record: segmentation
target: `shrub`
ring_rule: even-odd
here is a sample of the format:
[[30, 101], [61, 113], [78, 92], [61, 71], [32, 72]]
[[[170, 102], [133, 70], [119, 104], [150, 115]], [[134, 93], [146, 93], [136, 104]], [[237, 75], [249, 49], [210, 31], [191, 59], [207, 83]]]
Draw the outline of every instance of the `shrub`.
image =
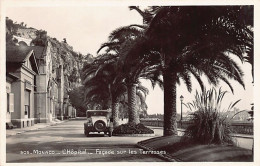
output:
[[230, 135], [231, 131], [229, 120], [227, 118], [224, 113], [226, 111], [230, 111], [239, 101], [239, 100], [234, 103], [235, 104], [231, 103], [227, 110], [221, 110], [221, 106], [222, 100], [226, 93], [226, 91], [221, 91], [221, 87], [218, 92], [214, 89], [208, 90], [209, 91], [204, 90], [200, 95], [197, 91], [193, 103], [188, 103], [191, 110], [195, 112], [191, 114], [191, 125], [187, 128], [185, 133], [186, 139], [191, 139], [196, 142], [204, 144], [224, 144], [228, 143], [229, 144], [233, 142]]
[[119, 126], [114, 129], [113, 134], [153, 134], [154, 132], [154, 131], [140, 123], [139, 124], [129, 123], [127, 124], [123, 124]]

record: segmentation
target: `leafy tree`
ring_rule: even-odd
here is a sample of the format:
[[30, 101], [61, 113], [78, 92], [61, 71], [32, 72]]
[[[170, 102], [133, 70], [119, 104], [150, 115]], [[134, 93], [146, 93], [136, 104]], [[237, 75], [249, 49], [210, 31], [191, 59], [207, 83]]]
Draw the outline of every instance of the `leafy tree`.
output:
[[12, 20], [7, 17], [6, 18], [6, 27], [8, 32], [9, 30], [10, 34], [15, 35], [17, 34], [18, 26], [19, 28], [18, 24], [13, 22], [13, 20]]
[[74, 107], [78, 110], [76, 111], [82, 112], [80, 113], [85, 114], [85, 112], [87, 109], [85, 104], [84, 103], [84, 87], [82, 86], [78, 87], [77, 87], [70, 91], [69, 91], [68, 95], [69, 93], [69, 98], [71, 103], [73, 106]]
[[66, 43], [67, 43], [66, 38], [63, 38], [63, 42]]
[[78, 77], [77, 72], [77, 68], [74, 67], [71, 74], [68, 76], [68, 80], [71, 82], [77, 82]]
[[37, 30], [36, 33], [36, 38], [32, 40], [32, 43], [36, 46], [41, 46], [45, 47], [47, 39], [47, 31], [41, 30]]
[[13, 40], [13, 35], [12, 35], [8, 33], [6, 33], [6, 45], [10, 45], [14, 46], [18, 41]]

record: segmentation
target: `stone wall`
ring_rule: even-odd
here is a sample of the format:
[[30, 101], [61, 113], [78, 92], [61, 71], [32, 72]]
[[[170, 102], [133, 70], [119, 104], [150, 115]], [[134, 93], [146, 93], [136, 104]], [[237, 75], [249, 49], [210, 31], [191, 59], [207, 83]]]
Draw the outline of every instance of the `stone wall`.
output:
[[[253, 135], [253, 123], [231, 123], [231, 128], [233, 132], [233, 133], [238, 134], [244, 134]], [[164, 121], [162, 120], [145, 120], [143, 119], [139, 121], [146, 126], [150, 126], [163, 127], [163, 125]], [[186, 121], [183, 121], [182, 124], [179, 120], [178, 124], [178, 128], [185, 129], [190, 125], [190, 122]]]

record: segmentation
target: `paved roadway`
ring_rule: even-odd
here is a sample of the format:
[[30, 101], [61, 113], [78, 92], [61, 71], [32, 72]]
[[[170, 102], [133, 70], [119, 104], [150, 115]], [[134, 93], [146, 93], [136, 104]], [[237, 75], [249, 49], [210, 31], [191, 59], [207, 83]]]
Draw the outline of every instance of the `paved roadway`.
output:
[[[90, 137], [85, 137], [83, 130], [83, 124], [85, 120], [77, 119], [52, 126], [50, 126], [39, 130], [22, 133], [23, 134], [8, 137], [6, 141], [7, 146], [6, 162], [15, 162], [19, 163], [24, 162], [99, 162], [108, 161], [115, 162], [119, 161], [148, 162], [153, 161], [162, 162], [165, 161], [153, 155], [140, 154], [140, 150], [136, 145], [137, 142], [143, 140], [151, 138], [152, 137], [109, 137], [102, 134], [95, 134]], [[162, 135], [162, 129], [154, 129], [156, 136]]]

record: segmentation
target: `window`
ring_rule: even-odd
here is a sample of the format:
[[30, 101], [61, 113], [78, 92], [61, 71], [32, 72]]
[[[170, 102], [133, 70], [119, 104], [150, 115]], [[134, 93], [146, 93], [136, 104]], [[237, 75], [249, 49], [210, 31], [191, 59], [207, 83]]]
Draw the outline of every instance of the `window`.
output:
[[36, 81], [36, 76], [34, 76], [34, 89], [35, 93], [37, 91], [37, 87], [36, 84], [37, 86]]
[[25, 91], [25, 96], [24, 100], [25, 110], [24, 115], [28, 115], [28, 118], [30, 118], [30, 91], [26, 90]]
[[14, 94], [12, 93], [7, 93], [7, 112], [14, 112]]
[[25, 81], [25, 89], [31, 90], [32, 86], [32, 83], [26, 80]]

